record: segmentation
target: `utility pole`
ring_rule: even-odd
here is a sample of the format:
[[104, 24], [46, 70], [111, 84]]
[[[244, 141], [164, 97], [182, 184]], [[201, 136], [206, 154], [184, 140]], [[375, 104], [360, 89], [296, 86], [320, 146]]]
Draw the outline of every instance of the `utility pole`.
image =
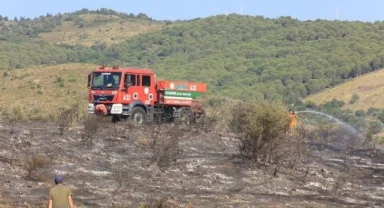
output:
[[338, 5], [336, 9], [336, 19], [339, 20], [339, 9], [340, 5]]
[[242, 0], [240, 0], [240, 15], [243, 15], [243, 7], [242, 2], [243, 4]]

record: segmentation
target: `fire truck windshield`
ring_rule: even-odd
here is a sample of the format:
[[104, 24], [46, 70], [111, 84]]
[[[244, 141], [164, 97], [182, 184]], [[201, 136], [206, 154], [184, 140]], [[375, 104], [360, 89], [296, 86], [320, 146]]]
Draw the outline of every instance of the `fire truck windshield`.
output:
[[92, 82], [91, 89], [95, 90], [99, 89], [104, 90], [116, 90], [119, 88], [121, 77], [122, 72], [93, 72], [92, 75]]

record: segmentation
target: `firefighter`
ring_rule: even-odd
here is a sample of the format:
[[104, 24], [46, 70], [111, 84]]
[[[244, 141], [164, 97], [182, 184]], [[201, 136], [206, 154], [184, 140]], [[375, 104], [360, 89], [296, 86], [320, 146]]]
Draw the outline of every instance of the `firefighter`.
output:
[[111, 75], [109, 76], [108, 76], [107, 81], [107, 85], [105, 86], [110, 87], [111, 87], [115, 85], [116, 83], [116, 82], [115, 78]]
[[294, 111], [291, 109], [289, 109], [289, 120], [290, 134], [293, 135], [295, 134], [295, 130], [297, 125], [297, 118], [298, 118]]
[[63, 180], [62, 176], [56, 176], [54, 180], [56, 185], [52, 188], [50, 189], [49, 194], [48, 208], [55, 208], [64, 207], [75, 208], [72, 198], [72, 193], [71, 189], [67, 186], [63, 184]]

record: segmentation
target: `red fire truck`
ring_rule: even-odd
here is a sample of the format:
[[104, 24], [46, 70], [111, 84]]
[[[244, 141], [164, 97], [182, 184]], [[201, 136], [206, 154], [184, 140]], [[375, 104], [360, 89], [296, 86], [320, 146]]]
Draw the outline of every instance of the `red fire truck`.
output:
[[164, 122], [178, 122], [187, 125], [201, 118], [205, 114], [204, 110], [196, 98], [206, 92], [207, 88], [206, 83], [200, 83], [181, 81], [156, 80], [156, 76], [152, 70], [141, 68], [120, 68], [116, 65], [111, 68], [104, 66], [92, 71], [88, 76], [89, 101], [88, 112], [106, 116], [111, 116], [113, 121], [119, 121], [123, 119], [130, 119], [139, 124], [149, 121]]

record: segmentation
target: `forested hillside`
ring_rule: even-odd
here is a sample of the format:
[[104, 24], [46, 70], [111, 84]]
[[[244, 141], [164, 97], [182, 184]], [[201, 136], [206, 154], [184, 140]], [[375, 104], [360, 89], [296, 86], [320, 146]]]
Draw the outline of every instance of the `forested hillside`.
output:
[[[78, 28], [83, 28], [89, 26], [94, 26], [98, 24], [108, 23], [116, 19], [125, 20], [145, 20], [155, 22], [157, 22], [148, 17], [146, 14], [141, 13], [137, 15], [132, 14], [127, 14], [114, 11], [104, 8], [95, 11], [84, 9], [71, 13], [66, 13], [53, 15], [49, 13], [32, 19], [23, 17], [18, 18], [16, 17], [12, 20], [5, 16], [0, 15], [0, 24], [1, 28], [0, 33], [0, 40], [5, 40], [25, 38], [37, 38], [40, 34], [52, 32], [57, 28], [67, 23], [72, 23], [73, 28], [67, 28], [68, 30], [72, 30], [77, 27]], [[95, 17], [96, 14], [98, 18], [88, 18], [91, 17]]]
[[116, 46], [109, 50], [109, 57], [115, 57], [126, 65], [147, 66], [154, 67], [158, 73], [169, 78], [191, 79], [207, 81], [211, 89], [218, 93], [239, 98], [279, 98], [292, 103], [310, 94], [335, 85], [346, 79], [381, 68], [384, 60], [384, 54], [382, 50], [384, 46], [384, 22], [378, 22], [374, 24], [358, 22], [307, 21], [303, 22], [286, 17], [282, 17], [278, 19], [267, 19], [260, 17], [230, 15], [212, 17], [148, 34], [130, 40], [120, 47]]
[[[161, 78], [182, 79], [208, 82], [210, 91], [212, 93], [243, 99], [281, 99], [289, 103], [295, 103], [305, 96], [336, 85], [347, 79], [382, 68], [384, 61], [384, 22], [367, 23], [359, 22], [324, 21], [301, 21], [287, 17], [272, 19], [264, 18], [260, 16], [220, 15], [202, 19], [196, 19], [175, 24], [169, 21], [165, 21], [162, 29], [134, 36], [124, 41], [114, 44], [108, 38], [96, 41], [92, 44], [81, 45], [74, 42], [63, 44], [50, 43], [44, 38], [67, 21], [74, 21], [73, 26], [82, 27], [81, 21], [76, 19], [85, 14], [114, 15], [119, 18], [143, 19], [149, 22], [154, 22], [144, 14], [134, 16], [114, 12], [110, 10], [96, 11], [83, 10], [76, 13], [54, 16], [50, 15], [32, 20], [22, 19], [15, 21], [2, 21], [0, 48], [0, 68], [4, 69], [21, 68], [32, 65], [82, 62], [86, 63], [111, 65], [116, 63], [123, 66], [149, 67], [154, 69]], [[50, 24], [43, 24], [46, 20]], [[92, 20], [87, 20], [90, 25]]]
[[56, 14], [56, 15], [49, 14], [31, 19], [22, 17], [11, 20], [7, 17], [0, 15], [0, 69], [17, 69], [27, 67], [33, 65], [52, 65], [64, 63], [82, 62], [86, 62], [92, 59], [100, 59], [100, 54], [96, 49], [104, 48], [113, 43], [119, 43], [126, 40], [130, 37], [154, 30], [158, 30], [167, 23], [164, 21], [154, 21], [145, 14], [141, 13], [136, 15], [121, 13], [108, 9], [103, 8], [95, 11], [91, 11], [87, 9], [83, 9], [73, 13]]

